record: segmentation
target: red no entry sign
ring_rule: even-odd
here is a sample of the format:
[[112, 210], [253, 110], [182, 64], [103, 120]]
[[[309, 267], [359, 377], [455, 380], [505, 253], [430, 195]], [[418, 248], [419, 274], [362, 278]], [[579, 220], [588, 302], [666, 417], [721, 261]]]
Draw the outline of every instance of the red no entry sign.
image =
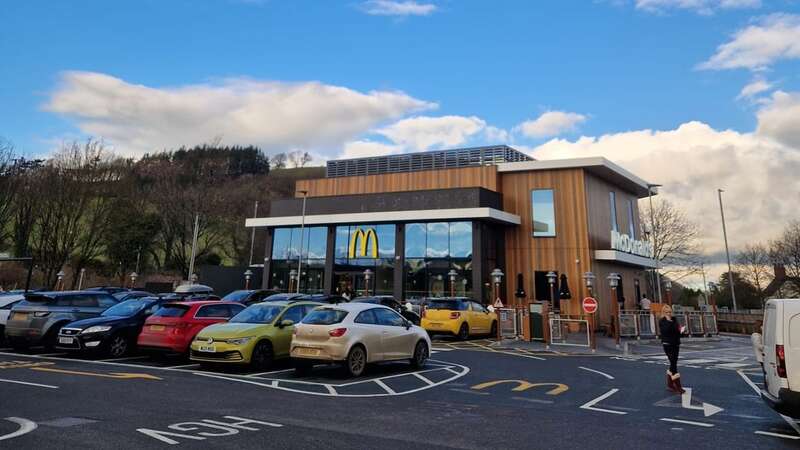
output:
[[598, 307], [598, 303], [597, 300], [591, 297], [588, 297], [583, 299], [582, 303], [582, 307], [585, 313], [590, 314], [595, 313]]

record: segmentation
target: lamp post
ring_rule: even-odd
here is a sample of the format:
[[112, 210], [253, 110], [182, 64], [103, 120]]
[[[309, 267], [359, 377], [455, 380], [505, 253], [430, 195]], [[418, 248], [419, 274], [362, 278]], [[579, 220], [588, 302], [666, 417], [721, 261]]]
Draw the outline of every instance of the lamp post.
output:
[[134, 271], [129, 275], [131, 280], [131, 285], [132, 289], [135, 285], [137, 277], [138, 279], [138, 274]]
[[[663, 187], [662, 185], [656, 184], [648, 184], [648, 195], [650, 210], [650, 215], [652, 232], [653, 244], [654, 251], [657, 250], [657, 228], [654, 221], [654, 211], [653, 207], [652, 198], [653, 188]], [[653, 269], [655, 274], [655, 282], [657, 290], [658, 302], [661, 303], [662, 301], [660, 281], [660, 274], [658, 270], [658, 262], [656, 262], [657, 267]]]
[[288, 292], [292, 292], [294, 284], [293, 283], [295, 279], [297, 276], [297, 270], [293, 269], [291, 269], [289, 273], [289, 281]]
[[373, 272], [369, 269], [364, 270], [365, 286], [365, 294], [363, 295], [368, 296], [369, 294], [369, 285], [371, 277]]
[[458, 273], [454, 270], [456, 269], [451, 269], [448, 273], [448, 274], [450, 281], [450, 291], [451, 297], [455, 297], [455, 285], [457, 274]]
[[61, 270], [56, 274], [57, 276], [57, 281], [58, 289], [56, 289], [60, 291], [63, 290], [63, 279], [65, 275], [64, 271], [62, 270]]
[[[593, 313], [588, 315], [589, 323], [589, 332], [591, 348], [593, 352], [596, 350], [596, 340], [594, 335], [595, 325], [594, 316], [596, 315]], [[594, 281], [596, 277], [591, 271], [585, 272], [583, 277], [585, 282], [586, 287], [590, 297], [592, 296], [593, 290]]]
[[248, 290], [250, 289], [250, 283], [253, 272], [249, 269], [248, 269], [244, 272], [245, 282], [245, 289]]
[[557, 315], [560, 311], [560, 302], [557, 303], [555, 297], [555, 283], [558, 277], [556, 273], [550, 270], [546, 275], [550, 289], [550, 295], [551, 303], [553, 306], [553, 310]]
[[672, 293], [671, 295], [672, 284], [670, 280], [666, 280], [665, 283], [665, 288], [666, 294], [667, 304], [672, 305]]
[[299, 277], [302, 272], [302, 260], [304, 241], [304, 230], [306, 210], [306, 205], [308, 190], [299, 190], [297, 192], [303, 195], [301, 222], [300, 234], [301, 234], [299, 254], [298, 257], [298, 268], [297, 275], [298, 273], [297, 286], [297, 293], [300, 293], [300, 279]]
[[[496, 301], [500, 301], [502, 303], [500, 300], [500, 287], [504, 274], [499, 268], [495, 268], [491, 273], [492, 278], [494, 282], [495, 297]], [[501, 333], [499, 324], [498, 322], [497, 331], [497, 335], [496, 337], [499, 342], [501, 339]], [[497, 313], [499, 323], [499, 312], [498, 315]]]
[[84, 278], [86, 270], [85, 268], [81, 268], [80, 273], [80, 275], [78, 285], [78, 290], [80, 290], [82, 289], [82, 285]]
[[610, 273], [607, 277], [608, 282], [612, 292], [612, 298], [614, 317], [612, 317], [612, 323], [614, 326], [615, 341], [618, 348], [619, 347], [620, 341], [620, 331], [619, 310], [619, 306], [617, 296], [617, 288], [620, 280], [620, 276], [616, 273]]
[[718, 189], [718, 194], [722, 224], [724, 241], [725, 245], [728, 269], [728, 276], [731, 293], [733, 310], [734, 313], [737, 312], [737, 306], [735, 294], [735, 289], [733, 277], [732, 272], [730, 254], [729, 250], [723, 206], [721, 194], [724, 192], [722, 189]]

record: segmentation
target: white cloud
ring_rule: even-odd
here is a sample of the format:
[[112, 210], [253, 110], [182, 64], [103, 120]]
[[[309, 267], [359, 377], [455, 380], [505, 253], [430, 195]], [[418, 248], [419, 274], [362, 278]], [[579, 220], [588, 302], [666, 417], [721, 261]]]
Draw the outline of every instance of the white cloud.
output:
[[737, 100], [746, 99], [751, 99], [757, 95], [768, 90], [772, 88], [772, 84], [766, 80], [762, 78], [755, 78], [755, 79], [742, 88], [742, 89], [737, 97]]
[[403, 119], [386, 127], [375, 130], [375, 133], [385, 136], [394, 142], [408, 148], [416, 150], [426, 150], [434, 146], [457, 146], [463, 144], [472, 136], [486, 128], [486, 122], [475, 116], [467, 117], [450, 115], [438, 117], [419, 116]]
[[539, 138], [556, 136], [568, 131], [574, 131], [578, 125], [588, 119], [586, 116], [578, 113], [558, 111], [549, 111], [544, 113], [534, 120], [528, 120], [518, 125], [515, 129], [524, 135], [531, 138]]
[[426, 3], [418, 3], [414, 1], [370, 0], [364, 2], [360, 5], [362, 10], [366, 13], [371, 15], [392, 16], [426, 16], [436, 11], [438, 7], [434, 4]]
[[493, 126], [487, 126], [484, 131], [486, 136], [486, 141], [492, 144], [506, 143], [510, 140], [510, 136], [508, 131], [504, 129]]
[[608, 134], [596, 137], [582, 137], [574, 141], [554, 139], [534, 149], [533, 156], [542, 159], [602, 156], [620, 164], [648, 181], [663, 184], [661, 194], [686, 211], [689, 217], [700, 225], [703, 247], [709, 255], [724, 251], [716, 191], [719, 187], [726, 190], [724, 196], [729, 239], [732, 253], [747, 243], [767, 240], [776, 236], [788, 220], [797, 217], [795, 202], [786, 200], [800, 197], [800, 147], [786, 145], [760, 133], [742, 133], [730, 130], [717, 130], [702, 122], [687, 122], [672, 130], [644, 130]]
[[344, 145], [343, 150], [337, 158], [341, 159], [358, 158], [367, 157], [382, 156], [401, 153], [403, 149], [403, 147], [399, 145], [394, 145], [368, 140], [359, 140], [348, 142]]
[[800, 58], [800, 15], [784, 14], [773, 14], [763, 18], [749, 26], [736, 32], [730, 41], [719, 46], [713, 56], [698, 66], [699, 69], [714, 70], [744, 68], [754, 70], [760, 70], [779, 60]]
[[636, 8], [650, 12], [662, 12], [672, 9], [678, 9], [691, 10], [700, 14], [706, 15], [713, 14], [716, 10], [733, 9], [760, 8], [761, 4], [761, 0], [635, 0]]
[[416, 99], [399, 91], [372, 91], [365, 93], [342, 87], [313, 82], [294, 83], [240, 79], [227, 79], [218, 83], [159, 88], [133, 84], [105, 74], [89, 72], [68, 72], [63, 74], [61, 82], [44, 108], [74, 120], [82, 133], [105, 138], [122, 154], [132, 156], [163, 149], [206, 142], [219, 136], [225, 144], [254, 144], [268, 152], [283, 151], [289, 148], [301, 148], [323, 153], [332, 149], [339, 149], [345, 143], [385, 121], [399, 118], [411, 112], [434, 108], [435, 104]]
[[800, 150], [800, 93], [797, 92], [789, 93], [781, 91], [776, 91], [772, 96], [765, 104], [765, 105], [757, 114], [758, 123], [757, 132], [761, 135], [770, 137], [786, 145]]

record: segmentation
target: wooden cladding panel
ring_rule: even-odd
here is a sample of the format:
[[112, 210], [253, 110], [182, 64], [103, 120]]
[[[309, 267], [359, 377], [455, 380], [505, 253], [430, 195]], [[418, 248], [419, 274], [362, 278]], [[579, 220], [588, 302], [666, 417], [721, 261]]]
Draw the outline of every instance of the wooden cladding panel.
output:
[[472, 187], [481, 187], [494, 191], [499, 191], [498, 175], [496, 166], [479, 166], [444, 170], [411, 172], [351, 177], [342, 177], [307, 180], [298, 180], [296, 186], [297, 190], [308, 190], [308, 197], [314, 197], [408, 191]]
[[[508, 277], [506, 299], [513, 299], [516, 288], [516, 276], [521, 272], [529, 299], [534, 298], [534, 271], [556, 271], [567, 275], [569, 287], [573, 298], [569, 301], [562, 301], [562, 313], [578, 314], [580, 310], [580, 300], [587, 294], [582, 278], [582, 273], [591, 269], [591, 258], [588, 239], [586, 200], [583, 169], [567, 169], [563, 170], [507, 173], [501, 175], [504, 210], [521, 217], [520, 226], [506, 228], [506, 273]], [[553, 189], [556, 226], [556, 237], [533, 237], [531, 193], [532, 189]]]
[[588, 219], [588, 232], [591, 249], [611, 249], [611, 219], [610, 192], [616, 192], [616, 205], [617, 221], [620, 233], [629, 234], [628, 200], [633, 200], [634, 230], [637, 239], [641, 239], [639, 225], [638, 197], [628, 192], [624, 191], [593, 175], [586, 173], [585, 177], [586, 194], [587, 192], [586, 202], [589, 214]]

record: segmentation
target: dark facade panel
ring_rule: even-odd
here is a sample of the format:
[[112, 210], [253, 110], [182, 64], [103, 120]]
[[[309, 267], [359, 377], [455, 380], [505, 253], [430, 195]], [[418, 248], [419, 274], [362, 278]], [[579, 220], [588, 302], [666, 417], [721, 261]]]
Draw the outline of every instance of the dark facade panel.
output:
[[[339, 196], [334, 199], [327, 197], [308, 197], [306, 207], [306, 215], [361, 213], [394, 211], [488, 207], [502, 210], [502, 195], [498, 193], [482, 188], [459, 188], [455, 189], [447, 189]], [[298, 216], [302, 214], [303, 199], [288, 199], [274, 200], [271, 204], [270, 217]]]

